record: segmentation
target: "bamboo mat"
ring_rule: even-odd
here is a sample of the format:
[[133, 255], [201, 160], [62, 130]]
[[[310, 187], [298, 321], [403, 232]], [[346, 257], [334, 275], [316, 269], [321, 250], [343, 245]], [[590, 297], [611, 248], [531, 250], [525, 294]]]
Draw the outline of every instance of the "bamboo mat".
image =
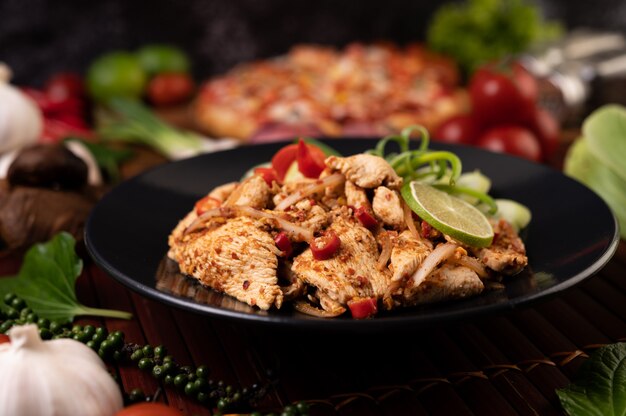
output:
[[[266, 411], [278, 409], [294, 401], [304, 400], [311, 404], [313, 415], [555, 415], [563, 413], [554, 390], [568, 384], [590, 352], [605, 344], [626, 339], [626, 243], [621, 242], [617, 254], [597, 276], [551, 300], [511, 313], [422, 330], [360, 335], [317, 332], [283, 332], [265, 327], [258, 328], [214, 320], [175, 309], [150, 300], [128, 290], [107, 276], [94, 265], [90, 265], [78, 282], [79, 299], [90, 305], [131, 311], [135, 317], [132, 321], [105, 320], [108, 330], [123, 330], [129, 342], [163, 344], [180, 364], [209, 365], [213, 379], [242, 387], [257, 383], [270, 383], [271, 389], [261, 408]], [[149, 395], [162, 388], [160, 399], [177, 407], [187, 415], [211, 415], [212, 411], [187, 398], [174, 388], [162, 386], [148, 374], [130, 366], [121, 366], [115, 369], [126, 392], [138, 387]], [[80, 323], [102, 324], [96, 320], [83, 319]]]

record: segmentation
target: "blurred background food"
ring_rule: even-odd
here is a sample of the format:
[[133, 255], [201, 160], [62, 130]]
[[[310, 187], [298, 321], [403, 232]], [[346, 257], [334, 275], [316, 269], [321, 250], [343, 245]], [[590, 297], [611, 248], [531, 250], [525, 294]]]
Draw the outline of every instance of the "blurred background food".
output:
[[[121, 180], [162, 162], [240, 145], [291, 139], [297, 136], [326, 137], [380, 137], [417, 123], [428, 127], [435, 140], [477, 146], [555, 165], [563, 157], [564, 143], [578, 137], [584, 117], [606, 103], [626, 104], [626, 3], [619, 0], [602, 0], [591, 5], [582, 1], [551, 0], [373, 1], [350, 2], [236, 1], [110, 1], [88, 4], [78, 1], [0, 0], [0, 111], [0, 179], [0, 206], [15, 206], [6, 212], [43, 218], [38, 230], [8, 228], [9, 217], [0, 219], [0, 242], [10, 249], [25, 246], [24, 232], [44, 238], [69, 227], [79, 237], [85, 217], [98, 195]], [[55, 224], [34, 212], [34, 202], [53, 195], [60, 212], [77, 198], [84, 209], [72, 216], [72, 224]], [[578, 162], [576, 172], [588, 172], [583, 144], [571, 159]], [[42, 180], [42, 173], [56, 172], [49, 181]], [[43, 172], [36, 161], [45, 159]]]

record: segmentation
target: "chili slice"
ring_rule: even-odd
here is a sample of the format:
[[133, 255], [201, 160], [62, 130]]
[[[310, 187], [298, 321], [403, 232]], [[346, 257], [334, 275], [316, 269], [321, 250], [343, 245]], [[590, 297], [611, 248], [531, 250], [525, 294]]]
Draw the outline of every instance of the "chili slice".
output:
[[310, 246], [313, 257], [317, 260], [325, 260], [331, 258], [339, 248], [341, 244], [341, 241], [338, 235], [332, 230], [328, 230], [321, 236], [316, 238], [311, 241]]
[[293, 247], [287, 235], [283, 230], [275, 236], [274, 240], [276, 245], [283, 253], [284, 257], [289, 257], [293, 251]]
[[311, 149], [311, 145], [307, 145], [301, 138], [298, 143], [297, 154], [298, 169], [306, 178], [319, 178], [319, 176], [325, 167], [324, 159], [318, 157], [316, 158]]
[[258, 167], [254, 169], [254, 174], [262, 177], [267, 184], [267, 185], [271, 187], [273, 181], [279, 182], [277, 173], [276, 172], [273, 168], [263, 167]]
[[355, 319], [362, 319], [367, 318], [376, 314], [378, 310], [377, 307], [377, 303], [375, 298], [355, 298], [347, 302], [352, 316]]
[[370, 230], [377, 228], [378, 222], [376, 218], [364, 207], [359, 207], [355, 209], [354, 215], [364, 227]]
[[222, 202], [218, 199], [207, 195], [196, 202], [194, 208], [197, 215], [199, 216], [203, 214], [212, 208], [216, 208], [221, 206]]

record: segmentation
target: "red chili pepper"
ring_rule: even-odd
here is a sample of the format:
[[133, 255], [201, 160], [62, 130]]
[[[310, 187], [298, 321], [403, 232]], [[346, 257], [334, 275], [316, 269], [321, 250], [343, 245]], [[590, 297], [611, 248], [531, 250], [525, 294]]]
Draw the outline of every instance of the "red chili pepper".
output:
[[11, 341], [9, 336], [4, 334], [0, 334], [0, 344], [6, 343], [10, 343]]
[[359, 220], [364, 227], [370, 230], [374, 229], [378, 226], [378, 222], [376, 218], [364, 207], [357, 207], [354, 213], [355, 217]]
[[221, 206], [221, 201], [216, 198], [207, 195], [196, 202], [195, 207], [195, 211], [197, 215], [201, 215], [210, 209], [215, 208]]
[[297, 153], [298, 170], [306, 177], [311, 178], [319, 178], [319, 176], [325, 167], [324, 159], [315, 158], [312, 153], [309, 146], [301, 139], [299, 139]]
[[254, 174], [260, 176], [264, 179], [268, 186], [272, 187], [272, 182], [274, 181], [279, 182], [278, 177], [276, 171], [272, 168], [262, 167], [258, 167], [254, 169]]
[[275, 236], [274, 240], [276, 245], [283, 253], [284, 257], [288, 257], [292, 254], [293, 250], [292, 244], [287, 235], [283, 230]]
[[376, 314], [377, 312], [377, 303], [375, 298], [355, 298], [347, 302], [352, 316], [355, 319], [362, 319], [367, 318]]
[[341, 241], [338, 235], [332, 230], [328, 230], [321, 236], [312, 240], [310, 246], [312, 253], [313, 257], [317, 260], [324, 260], [328, 259], [334, 255], [341, 245]]
[[[298, 144], [289, 144], [278, 151], [272, 158], [272, 167], [276, 172], [277, 176], [280, 181], [283, 181], [286, 174], [293, 162], [298, 159]], [[324, 164], [325, 157], [326, 157], [323, 151], [314, 145], [307, 144], [306, 147], [310, 152], [313, 159], [317, 161], [318, 164]]]
[[429, 238], [431, 234], [433, 229], [432, 226], [425, 221], [422, 221], [421, 224], [421, 233], [422, 237], [427, 238]]

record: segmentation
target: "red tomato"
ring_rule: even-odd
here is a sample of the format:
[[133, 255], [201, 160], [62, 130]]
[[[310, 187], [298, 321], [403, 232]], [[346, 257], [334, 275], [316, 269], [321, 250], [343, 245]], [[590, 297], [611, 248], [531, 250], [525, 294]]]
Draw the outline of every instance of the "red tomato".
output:
[[83, 81], [79, 75], [75, 73], [71, 73], [59, 73], [50, 78], [47, 82], [44, 88], [45, 93], [53, 102], [63, 102], [69, 99], [82, 99], [85, 93]]
[[0, 344], [6, 343], [10, 343], [10, 339], [8, 335], [2, 334], [0, 334]]
[[195, 88], [194, 82], [188, 74], [182, 73], [163, 73], [153, 77], [150, 81], [147, 88], [147, 96], [152, 103], [158, 106], [162, 106], [178, 104], [186, 101], [192, 94]]
[[274, 239], [276, 246], [282, 251], [284, 256], [288, 257], [292, 254], [293, 250], [292, 244], [287, 235], [283, 230], [276, 235]]
[[492, 127], [496, 125], [525, 122], [531, 119], [534, 112], [538, 93], [537, 81], [518, 63], [514, 63], [506, 71], [500, 71], [492, 66], [484, 66], [475, 72], [470, 82], [469, 90], [472, 107], [472, 112], [475, 116], [477, 121], [484, 127]]
[[351, 312], [353, 318], [358, 319], [362, 319], [367, 318], [376, 314], [377, 312], [377, 304], [375, 298], [356, 298], [348, 301], [348, 306]]
[[313, 256], [316, 260], [325, 260], [331, 258], [340, 247], [341, 241], [338, 235], [332, 230], [327, 230], [323, 235], [319, 237], [314, 239], [310, 244], [311, 251]]
[[434, 140], [451, 143], [473, 144], [478, 138], [480, 134], [480, 127], [474, 118], [470, 115], [458, 115], [447, 120], [443, 123], [434, 131], [433, 136]]
[[358, 207], [354, 213], [355, 216], [360, 222], [364, 227], [370, 230], [374, 229], [378, 226], [378, 222], [376, 218], [364, 207]]
[[220, 207], [221, 205], [221, 201], [213, 197], [207, 195], [196, 202], [195, 207], [196, 214], [199, 216], [203, 214], [210, 209]]
[[555, 153], [559, 146], [560, 142], [560, 126], [552, 114], [545, 110], [537, 108], [531, 121], [528, 126], [535, 134], [539, 140], [541, 147], [544, 159], [548, 159]]
[[489, 130], [478, 140], [477, 145], [486, 149], [496, 152], [513, 154], [533, 161], [541, 161], [541, 149], [540, 144], [536, 136], [530, 130], [517, 126], [498, 126]]
[[[278, 179], [282, 182], [291, 164], [297, 159], [298, 149], [298, 144], [290, 144], [280, 149], [273, 157], [271, 162], [273, 167], [276, 172]], [[326, 157], [323, 151], [317, 147], [309, 144], [306, 145], [310, 152], [310, 153], [314, 160], [323, 163]]]
[[278, 182], [278, 178], [276, 172], [273, 168], [261, 167], [259, 167], [254, 169], [254, 174], [261, 176], [267, 184], [267, 185], [271, 187], [274, 181]]
[[160, 403], [148, 403], [146, 402], [132, 405], [121, 410], [114, 415], [117, 416], [182, 416], [184, 415], [174, 408]]
[[325, 154], [323, 159], [316, 159], [313, 154], [309, 146], [301, 139], [299, 139], [296, 159], [298, 163], [298, 169], [306, 178], [318, 178], [325, 167]]

